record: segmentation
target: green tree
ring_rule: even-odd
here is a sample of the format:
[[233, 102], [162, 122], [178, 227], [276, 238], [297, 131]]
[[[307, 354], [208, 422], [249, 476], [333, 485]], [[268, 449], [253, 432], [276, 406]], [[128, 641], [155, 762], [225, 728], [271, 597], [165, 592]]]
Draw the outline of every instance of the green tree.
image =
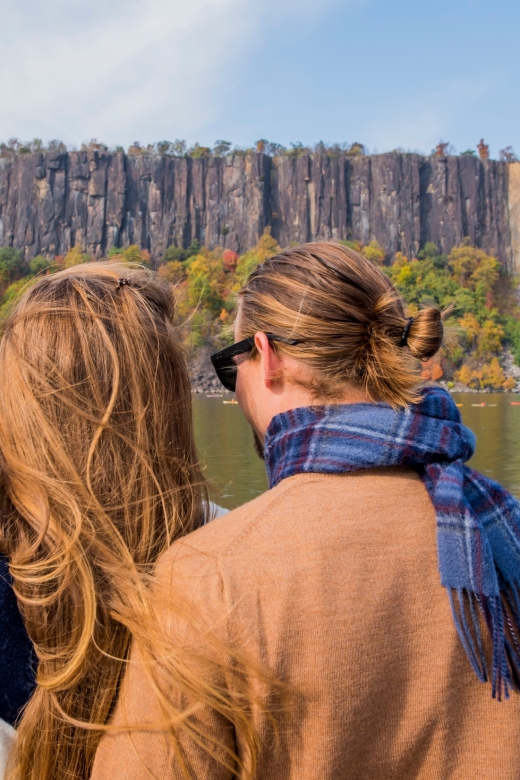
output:
[[40, 274], [49, 269], [55, 266], [55, 261], [47, 258], [41, 255], [36, 255], [31, 261], [29, 265], [32, 274]]
[[2, 247], [0, 250], [0, 292], [5, 292], [6, 288], [12, 283], [27, 274], [29, 269], [23, 258], [22, 253], [10, 247]]
[[190, 245], [186, 248], [171, 246], [167, 248], [162, 258], [161, 262], [165, 263], [174, 262], [183, 262], [196, 255], [199, 254], [201, 248], [198, 240], [194, 238]]
[[217, 140], [214, 145], [213, 152], [214, 156], [219, 157], [223, 157], [227, 155], [230, 151], [232, 146], [231, 142], [223, 140]]

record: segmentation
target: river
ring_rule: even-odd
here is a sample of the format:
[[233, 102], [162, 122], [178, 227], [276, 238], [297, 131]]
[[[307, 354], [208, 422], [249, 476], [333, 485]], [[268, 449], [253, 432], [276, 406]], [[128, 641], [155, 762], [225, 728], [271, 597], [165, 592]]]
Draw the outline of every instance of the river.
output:
[[[224, 404], [222, 398], [209, 398], [196, 394], [194, 401], [195, 434], [200, 454], [206, 466], [206, 473], [218, 492], [216, 499], [221, 505], [230, 509], [242, 505], [267, 489], [267, 482], [263, 463], [255, 453], [250, 429], [244, 418], [238, 405]], [[520, 498], [520, 406], [515, 406], [510, 402], [520, 402], [520, 394], [491, 394], [459, 393], [452, 396], [455, 402], [462, 405], [460, 409], [464, 423], [472, 429], [477, 437], [477, 449], [470, 465], [501, 483]]]

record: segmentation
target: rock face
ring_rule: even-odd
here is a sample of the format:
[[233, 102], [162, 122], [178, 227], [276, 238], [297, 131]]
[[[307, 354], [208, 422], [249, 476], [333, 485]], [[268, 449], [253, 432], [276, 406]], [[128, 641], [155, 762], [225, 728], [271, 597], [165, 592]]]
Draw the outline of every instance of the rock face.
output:
[[49, 152], [0, 159], [0, 244], [23, 250], [28, 259], [38, 254], [64, 254], [72, 245], [80, 245], [93, 256], [101, 257], [112, 247], [137, 243], [158, 259], [169, 245], [186, 246], [195, 238], [210, 248], [220, 245], [241, 252], [252, 247], [268, 225], [281, 245], [323, 239], [378, 240], [391, 258], [398, 251], [413, 256], [426, 241], [433, 242], [445, 253], [467, 236], [478, 246], [497, 255], [510, 269], [514, 264], [511, 236], [520, 232], [509, 221], [520, 210], [509, 202], [509, 191], [520, 194], [519, 188], [509, 188], [509, 164], [469, 157], [429, 157], [396, 153], [360, 157], [308, 155], [274, 158], [258, 154], [199, 159], [126, 155], [122, 153], [78, 152], [59, 154]]

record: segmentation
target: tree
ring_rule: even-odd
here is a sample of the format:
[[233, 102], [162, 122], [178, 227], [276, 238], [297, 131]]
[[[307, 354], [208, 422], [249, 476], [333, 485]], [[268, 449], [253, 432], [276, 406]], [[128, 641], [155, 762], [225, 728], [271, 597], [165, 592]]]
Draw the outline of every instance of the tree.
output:
[[157, 142], [156, 146], [157, 152], [159, 156], [163, 156], [171, 154], [172, 143], [169, 141], [164, 140], [164, 141]]
[[21, 252], [13, 249], [12, 247], [2, 247], [0, 250], [0, 292], [5, 293], [6, 288], [14, 282], [24, 276], [27, 272], [27, 267]]
[[231, 273], [233, 273], [236, 269], [239, 258], [239, 254], [230, 249], [225, 249], [222, 254], [222, 259], [224, 266], [225, 270]]
[[450, 143], [449, 142], [445, 142], [441, 140], [436, 146], [435, 149], [435, 156], [439, 157], [443, 157], [447, 156], [449, 147], [450, 147]]
[[99, 142], [96, 138], [92, 138], [88, 143], [83, 143], [80, 148], [84, 151], [97, 151], [104, 152], [108, 151], [108, 147], [105, 143]]
[[63, 259], [62, 264], [64, 268], [69, 268], [74, 266], [80, 264], [91, 261], [92, 257], [84, 252], [82, 247], [78, 245], [75, 246], [70, 248], [66, 254]]
[[499, 151], [499, 160], [505, 162], [509, 163], [518, 162], [518, 158], [514, 151], [513, 146], [507, 146]]
[[193, 158], [196, 159], [207, 157], [211, 155], [211, 148], [202, 146], [197, 142], [188, 150], [187, 154]]
[[66, 144], [58, 139], [52, 139], [48, 144], [47, 148], [49, 152], [53, 152], [62, 154], [66, 152], [67, 150]]
[[481, 250], [472, 246], [467, 238], [462, 245], [453, 249], [449, 256], [449, 264], [453, 273], [457, 278], [461, 286], [468, 287], [475, 290], [477, 285], [481, 284], [485, 287], [486, 291], [491, 289], [499, 278], [500, 265], [497, 259]]
[[226, 289], [222, 260], [211, 256], [205, 256], [199, 253], [191, 262], [186, 273], [188, 284], [188, 303], [192, 309], [199, 307], [210, 310], [214, 315], [219, 315], [225, 306], [227, 294], [231, 291]]
[[169, 261], [159, 266], [158, 273], [166, 278], [171, 283], [177, 285], [186, 279], [186, 270], [185, 265], [181, 262], [173, 260], [175, 261]]
[[488, 388], [494, 390], [499, 390], [503, 387], [505, 380], [504, 372], [496, 356], [488, 363], [484, 363], [479, 373], [479, 380], [482, 387]]
[[171, 145], [171, 152], [174, 156], [179, 157], [184, 157], [186, 154], [187, 145], [185, 140], [180, 139], [176, 139]]
[[474, 385], [474, 378], [473, 373], [471, 369], [468, 365], [463, 365], [459, 371], [455, 372], [454, 379], [455, 377], [455, 381], [460, 382], [468, 387], [472, 386], [472, 381]]
[[365, 148], [363, 144], [359, 142], [355, 142], [350, 145], [346, 151], [346, 154], [350, 156], [360, 156], [365, 154]]
[[143, 265], [150, 267], [151, 263], [151, 259], [150, 252], [145, 249], [141, 249], [138, 245], [134, 244], [124, 248], [117, 248], [113, 247], [109, 252], [109, 260], [112, 262], [119, 262]]
[[501, 349], [505, 333], [503, 327], [499, 324], [489, 319], [484, 322], [479, 332], [477, 344], [477, 356], [487, 358], [497, 354]]
[[223, 140], [217, 140], [214, 145], [213, 152], [214, 156], [218, 157], [222, 157], [226, 156], [229, 152], [232, 146], [231, 142]]
[[464, 151], [462, 151], [460, 156], [463, 156], [476, 157], [477, 155], [474, 149], [468, 149]]
[[171, 246], [166, 249], [161, 261], [162, 263], [175, 262], [183, 262], [187, 260], [191, 257], [198, 254], [200, 250], [200, 242], [194, 238], [190, 245], [186, 248]]
[[303, 154], [309, 153], [310, 150], [306, 147], [301, 142], [291, 143], [291, 149], [285, 153], [288, 155], [297, 157]]
[[474, 314], [468, 311], [459, 321], [458, 324], [462, 330], [470, 350], [474, 348], [481, 330], [480, 324]]
[[368, 245], [362, 248], [361, 252], [364, 257], [376, 265], [381, 265], [385, 262], [386, 253], [377, 240], [372, 240]]
[[29, 266], [31, 273], [36, 275], [42, 273], [55, 265], [55, 261], [47, 258], [41, 255], [36, 255], [31, 261]]
[[265, 145], [265, 153], [271, 157], [275, 157], [284, 155], [287, 151], [286, 147], [280, 144], [273, 142], [267, 142]]
[[268, 258], [280, 253], [281, 249], [271, 234], [271, 229], [267, 227], [257, 244], [254, 248], [240, 257], [237, 264], [236, 271], [237, 279], [240, 284], [244, 283], [256, 266]]
[[8, 286], [3, 295], [0, 307], [0, 315], [3, 316], [12, 305], [16, 302], [19, 297], [32, 282], [31, 277], [22, 277]]
[[490, 154], [489, 149], [489, 145], [485, 144], [484, 139], [481, 139], [479, 143], [477, 146], [478, 153], [481, 160], [485, 160], [489, 158]]

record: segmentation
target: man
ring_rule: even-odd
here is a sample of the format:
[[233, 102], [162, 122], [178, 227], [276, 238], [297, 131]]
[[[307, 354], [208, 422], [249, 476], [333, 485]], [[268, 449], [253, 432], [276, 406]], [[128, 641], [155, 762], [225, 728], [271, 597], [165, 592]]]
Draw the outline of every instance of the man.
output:
[[[136, 657], [128, 668], [113, 725], [122, 728], [129, 723], [143, 730], [111, 733], [101, 741], [91, 780], [247, 777], [267, 780], [454, 780], [482, 779], [520, 780], [520, 700], [518, 696], [518, 615], [515, 605], [520, 574], [520, 506], [511, 495], [463, 465], [475, 444], [447, 393], [436, 388], [419, 392], [413, 358], [426, 358], [441, 348], [443, 331], [440, 311], [431, 307], [408, 319], [396, 292], [382, 272], [354, 252], [333, 244], [311, 244], [287, 250], [258, 267], [240, 293], [234, 346], [212, 357], [224, 386], [233, 389], [265, 458], [271, 490], [173, 545], [158, 567], [156, 589], [162, 617], [171, 626], [172, 648], [185, 643], [195, 651], [207, 645], [209, 635], [273, 674], [291, 698], [285, 712], [277, 712], [274, 698], [263, 708], [257, 696], [250, 710], [259, 741], [258, 748], [228, 722], [172, 688], [167, 693], [206, 727], [207, 739], [179, 741], [177, 753], [158, 727], [161, 711]], [[180, 588], [200, 616], [200, 636], [186, 635], [166, 606], [171, 587]], [[239, 759], [234, 768], [219, 751], [210, 752], [212, 741]], [[260, 689], [251, 673], [252, 693]], [[277, 739], [271, 726], [279, 719]]]

